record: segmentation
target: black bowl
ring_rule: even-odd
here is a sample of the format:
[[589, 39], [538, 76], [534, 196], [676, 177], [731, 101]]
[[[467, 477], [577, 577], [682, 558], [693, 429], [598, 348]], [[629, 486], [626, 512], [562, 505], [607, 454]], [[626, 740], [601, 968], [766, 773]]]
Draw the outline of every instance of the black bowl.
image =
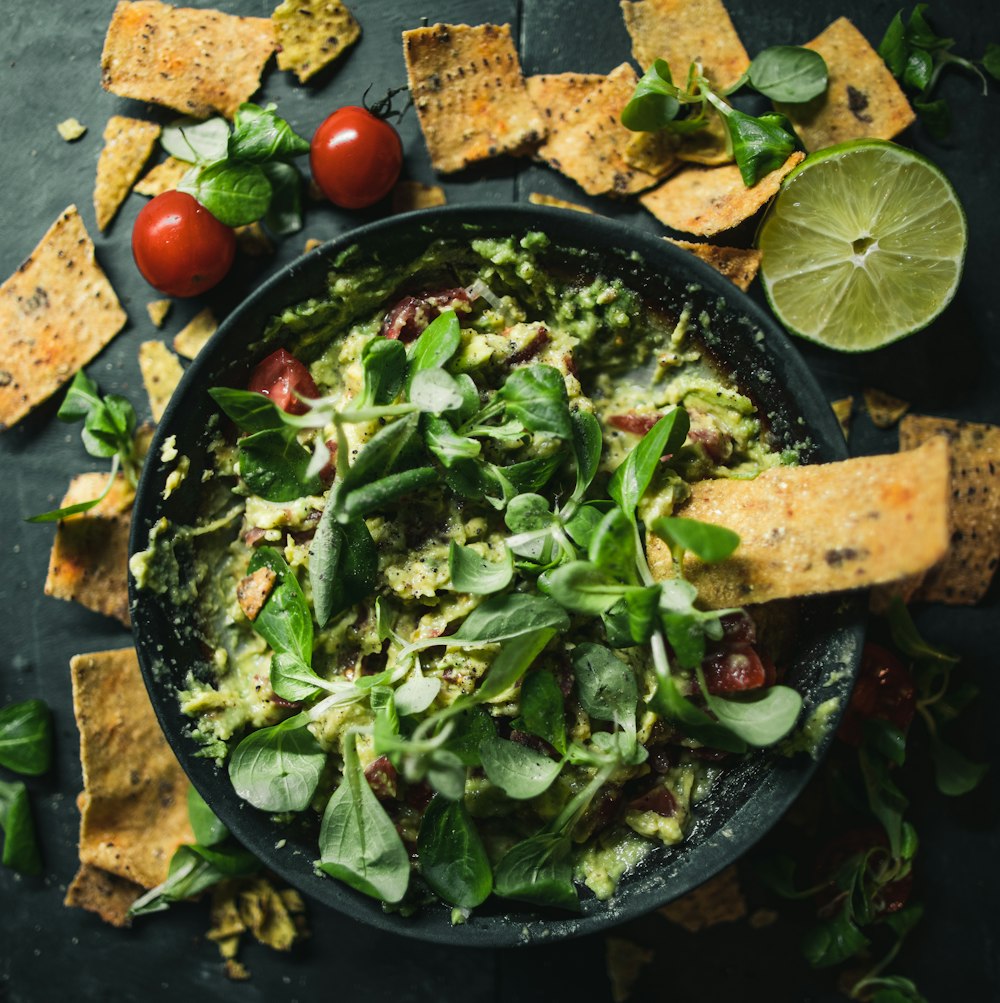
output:
[[[713, 334], [706, 344], [722, 368], [754, 400], [779, 444], [799, 447], [804, 461], [830, 461], [846, 457], [844, 439], [815, 381], [776, 323], [733, 285], [691, 254], [621, 223], [572, 211], [513, 206], [459, 206], [407, 214], [367, 225], [321, 247], [268, 280], [229, 316], [187, 371], [156, 432], [135, 502], [130, 552], [145, 549], [152, 525], [163, 515], [178, 525], [193, 523], [203, 488], [196, 473], [206, 465], [206, 429], [216, 408], [206, 391], [213, 385], [244, 386], [251, 367], [275, 347], [262, 337], [270, 320], [284, 308], [324, 293], [329, 271], [339, 256], [348, 257], [352, 268], [364, 262], [391, 264], [414, 256], [435, 239], [545, 232], [556, 246], [583, 249], [587, 270], [619, 276], [651, 301], [676, 309], [682, 299], [710, 313]], [[314, 872], [315, 836], [284, 829], [237, 797], [225, 771], [201, 756], [175, 695], [190, 666], [205, 662], [204, 650], [192, 631], [191, 605], [174, 607], [165, 596], [138, 590], [130, 580], [131, 611], [139, 659], [155, 711], [172, 748], [197, 789], [235, 836], [281, 877], [320, 902], [387, 931], [448, 944], [497, 947], [548, 941], [595, 931], [652, 910], [690, 891], [739, 857], [773, 825], [802, 790], [831, 739], [833, 728], [850, 692], [864, 635], [861, 600], [827, 597], [800, 603], [795, 652], [788, 676], [805, 697], [805, 715], [831, 699], [837, 705], [813, 755], [757, 754], [726, 773], [699, 808], [688, 840], [676, 848], [659, 847], [621, 881], [615, 897], [604, 903], [585, 892], [579, 914], [570, 915], [492, 899], [463, 925], [451, 926], [449, 908], [429, 905], [410, 918], [384, 911], [379, 903]], [[162, 495], [169, 466], [156, 461], [165, 438], [174, 435], [178, 452], [190, 458], [192, 475], [164, 502]]]

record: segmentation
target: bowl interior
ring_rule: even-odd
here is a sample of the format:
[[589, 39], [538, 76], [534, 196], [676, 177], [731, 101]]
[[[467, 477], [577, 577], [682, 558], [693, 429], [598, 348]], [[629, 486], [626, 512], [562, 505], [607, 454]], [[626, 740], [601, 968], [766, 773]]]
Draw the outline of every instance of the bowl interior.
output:
[[[576, 249], [572, 255], [585, 269], [619, 277], [648, 300], [676, 313], [686, 302], [711, 319], [704, 343], [721, 368], [755, 402], [778, 444], [799, 449], [804, 462], [844, 459], [847, 451], [832, 412], [804, 364], [772, 320], [736, 287], [688, 253], [612, 220], [561, 210], [506, 206], [460, 206], [409, 214], [363, 227], [322, 247], [263, 283], [226, 321], [188, 369], [157, 430], [135, 503], [130, 552], [146, 548], [151, 527], [163, 516], [178, 526], [194, 523], [204, 488], [197, 473], [212, 463], [206, 452], [215, 404], [205, 391], [215, 385], [243, 386], [253, 365], [280, 344], [264, 336], [273, 318], [285, 308], [325, 294], [331, 268], [371, 264], [386, 268], [415, 257], [436, 239], [544, 232], [557, 247]], [[725, 867], [763, 835], [803, 788], [832, 735], [828, 727], [813, 755], [759, 754], [726, 772], [698, 808], [689, 838], [677, 848], [659, 847], [621, 881], [615, 897], [603, 903], [584, 891], [580, 914], [569, 916], [516, 903], [487, 903], [464, 925], [452, 926], [447, 906], [426, 907], [410, 918], [384, 911], [381, 904], [314, 872], [315, 836], [296, 827], [282, 828], [237, 797], [225, 771], [201, 756], [190, 734], [191, 722], [179, 709], [176, 690], [191, 667], [205, 662], [205, 650], [194, 633], [191, 605], [176, 607], [164, 596], [137, 590], [130, 580], [134, 636], [145, 680], [164, 732], [192, 782], [237, 838], [278, 874], [310, 896], [349, 915], [391, 932], [445, 943], [497, 947], [554, 939], [596, 930], [643, 913], [684, 894]], [[817, 598], [799, 603], [795, 648], [787, 676], [805, 697], [806, 715], [832, 699], [840, 710], [850, 691], [862, 644], [863, 614], [860, 599]], [[173, 465], [156, 462], [166, 437], [175, 435], [177, 452], [190, 458], [192, 474], [164, 501], [164, 485]]]

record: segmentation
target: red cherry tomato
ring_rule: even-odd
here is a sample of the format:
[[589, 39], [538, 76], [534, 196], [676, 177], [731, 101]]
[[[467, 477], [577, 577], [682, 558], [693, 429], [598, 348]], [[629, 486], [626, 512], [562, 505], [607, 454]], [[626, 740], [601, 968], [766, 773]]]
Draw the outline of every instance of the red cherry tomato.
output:
[[909, 671], [896, 655], [878, 644], [868, 643], [864, 647], [859, 675], [849, 704], [837, 732], [842, 740], [853, 746], [860, 746], [863, 740], [865, 719], [876, 718], [887, 721], [905, 733], [911, 723], [916, 707], [915, 688]]
[[158, 290], [173, 296], [184, 297], [194, 296], [213, 287], [227, 274], [235, 255], [236, 243], [233, 230], [222, 223], [190, 195], [177, 191], [168, 191], [153, 198], [140, 212], [133, 227], [132, 240], [133, 257], [139, 270], [147, 281]]
[[310, 164], [313, 178], [330, 201], [339, 206], [352, 209], [369, 206], [384, 197], [394, 185], [401, 170], [403, 154], [401, 141], [395, 129], [386, 121], [377, 117], [362, 107], [348, 106], [335, 111], [318, 127], [311, 141]]
[[295, 394], [311, 398], [319, 397], [319, 391], [306, 366], [283, 347], [270, 355], [255, 367], [248, 383], [248, 389], [269, 397], [275, 405], [290, 414], [303, 414], [310, 409]]

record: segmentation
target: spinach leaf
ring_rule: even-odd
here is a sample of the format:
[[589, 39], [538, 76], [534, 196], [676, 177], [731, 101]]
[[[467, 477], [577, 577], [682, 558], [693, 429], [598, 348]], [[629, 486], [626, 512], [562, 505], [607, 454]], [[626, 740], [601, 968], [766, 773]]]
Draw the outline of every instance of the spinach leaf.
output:
[[596, 643], [587, 642], [577, 646], [570, 654], [576, 678], [578, 698], [581, 705], [588, 715], [598, 720], [613, 722], [634, 739], [636, 731], [636, 713], [638, 702], [638, 688], [633, 670], [608, 649]]
[[949, 796], [960, 796], [976, 788], [988, 771], [988, 765], [973, 762], [956, 749], [936, 737], [932, 739], [930, 750], [934, 768], [935, 784], [940, 792]]
[[29, 804], [27, 788], [22, 781], [7, 782], [0, 781], [0, 828], [5, 836], [1, 861], [3, 865], [26, 875], [39, 875], [42, 871], [42, 865]]
[[773, 744], [788, 734], [795, 725], [802, 708], [802, 697], [798, 692], [788, 686], [774, 685], [766, 689], [759, 696], [740, 698], [724, 698], [712, 695], [703, 687], [706, 704], [715, 715], [721, 725], [753, 747], [765, 747]]
[[571, 842], [565, 835], [542, 832], [514, 846], [500, 861], [494, 876], [494, 890], [498, 896], [527, 902], [537, 905], [576, 910], [579, 906], [579, 897], [572, 880], [573, 870], [570, 858]]
[[566, 532], [577, 545], [583, 548], [589, 548], [592, 539], [605, 514], [602, 509], [591, 503], [587, 503], [580, 506], [572, 516], [565, 521], [564, 526]]
[[689, 551], [705, 563], [715, 563], [727, 559], [738, 547], [740, 538], [738, 534], [727, 528], [693, 519], [678, 517], [662, 517], [653, 521], [650, 528], [652, 532], [667, 542], [671, 547]]
[[255, 164], [230, 160], [223, 160], [189, 172], [177, 185], [177, 189], [192, 196], [221, 222], [231, 228], [253, 223], [264, 215], [270, 203], [272, 192], [271, 184], [261, 167]]
[[217, 817], [198, 792], [192, 785], [188, 787], [188, 816], [197, 843], [205, 847], [215, 846], [225, 840], [229, 835], [229, 830]]
[[480, 745], [479, 752], [483, 767], [491, 783], [503, 790], [508, 797], [518, 800], [526, 800], [536, 797], [550, 787], [561, 770], [563, 764], [516, 742], [495, 737]]
[[900, 78], [905, 70], [908, 52], [908, 48], [902, 16], [902, 11], [897, 11], [887, 28], [877, 51], [895, 78]]
[[455, 633], [449, 636], [423, 640], [421, 644], [461, 644], [465, 642], [490, 643], [505, 641], [548, 628], [564, 632], [569, 626], [568, 617], [560, 607], [544, 596], [521, 593], [514, 593], [492, 597], [473, 610]]
[[801, 148], [801, 142], [787, 117], [777, 112], [767, 113], [758, 117], [750, 116], [719, 102], [718, 106], [729, 134], [733, 155], [745, 185], [750, 188], [772, 171], [780, 168], [794, 151]]
[[805, 934], [802, 943], [802, 950], [808, 962], [815, 967], [827, 967], [839, 964], [869, 947], [870, 941], [856, 926], [846, 910], [841, 910], [834, 917], [819, 924]]
[[394, 691], [394, 701], [398, 714], [403, 716], [421, 713], [430, 707], [440, 691], [441, 687], [441, 678], [413, 674]]
[[513, 370], [497, 393], [498, 397], [506, 403], [506, 417], [516, 419], [528, 430], [567, 440], [572, 439], [573, 433], [564, 378], [558, 370], [550, 366], [537, 364]]
[[383, 337], [375, 337], [364, 346], [361, 358], [363, 374], [363, 390], [355, 406], [362, 408], [382, 406], [392, 403], [402, 390], [407, 364], [405, 347], [397, 340]]
[[278, 550], [272, 547], [260, 547], [253, 555], [248, 567], [250, 574], [265, 566], [277, 575], [272, 590], [257, 616], [252, 622], [253, 629], [264, 638], [273, 651], [293, 654], [307, 665], [312, 661], [313, 624], [309, 606], [294, 571], [288, 565]]
[[298, 714], [278, 724], [252, 732], [241, 741], [232, 754], [228, 770], [234, 789], [239, 796], [261, 810], [274, 812], [299, 811], [307, 807], [318, 785], [327, 757], [326, 753], [307, 728], [309, 721], [307, 714]]
[[457, 314], [453, 309], [442, 313], [432, 321], [414, 342], [409, 352], [409, 366], [406, 385], [410, 386], [415, 376], [422, 371], [444, 367], [459, 349], [461, 342], [461, 333]]
[[267, 428], [243, 437], [239, 443], [239, 456], [240, 474], [250, 491], [269, 501], [280, 502], [294, 501], [305, 495], [320, 495], [325, 487], [319, 477], [309, 473], [311, 455], [297, 440], [294, 429], [284, 426], [280, 428]]
[[543, 574], [538, 581], [539, 588], [564, 608], [571, 612], [595, 616], [603, 614], [623, 596], [627, 588], [589, 561], [571, 561]]
[[465, 909], [475, 908], [488, 898], [492, 890], [492, 869], [482, 841], [463, 803], [435, 796], [428, 806], [421, 821], [417, 842], [421, 873], [433, 892], [450, 905]]
[[358, 518], [342, 523], [337, 522], [335, 505], [327, 503], [309, 548], [309, 573], [316, 622], [322, 627], [328, 623], [331, 617], [344, 611], [374, 591], [378, 567], [378, 552], [364, 519]]
[[320, 868], [326, 873], [343, 881], [360, 892], [388, 903], [400, 902], [406, 892], [410, 876], [409, 856], [393, 823], [369, 786], [357, 755], [355, 734], [347, 734], [344, 743], [344, 774], [342, 782], [329, 800], [323, 816], [320, 835]]
[[514, 722], [514, 726], [546, 741], [561, 754], [565, 755], [567, 750], [564, 697], [559, 685], [552, 673], [544, 671], [537, 671], [526, 675], [520, 691], [520, 718]]
[[422, 369], [412, 376], [409, 387], [409, 401], [423, 411], [435, 414], [459, 410], [464, 405], [464, 396], [455, 378], [445, 370], [439, 369]]
[[593, 565], [620, 580], [630, 581], [635, 579], [637, 550], [636, 537], [631, 520], [622, 510], [616, 507], [607, 512], [594, 530], [588, 546], [588, 557]]
[[432, 467], [422, 466], [413, 468], [389, 475], [377, 481], [373, 481], [344, 494], [337, 515], [339, 521], [346, 523], [359, 519], [383, 508], [398, 498], [435, 482], [439, 476]]
[[510, 584], [514, 572], [512, 555], [509, 549], [504, 548], [504, 558], [499, 561], [491, 561], [484, 558], [471, 548], [462, 546], [453, 541], [450, 545], [449, 558], [449, 568], [452, 587], [457, 591], [475, 594], [487, 594], [503, 590]]
[[445, 747], [465, 766], [481, 766], [481, 758], [479, 754], [479, 745], [495, 737], [495, 729], [489, 714], [483, 707], [473, 706], [455, 715], [451, 719], [453, 726]]
[[556, 629], [543, 627], [513, 638], [504, 645], [491, 664], [480, 685], [471, 698], [480, 703], [487, 702], [503, 695], [515, 685], [556, 634]]
[[632, 517], [640, 500], [649, 486], [662, 456], [666, 453], [676, 452], [683, 444], [689, 428], [689, 417], [683, 408], [677, 407], [662, 418], [658, 422], [626, 456], [614, 473], [608, 487], [609, 493], [627, 516]]
[[35, 776], [43, 774], [50, 768], [52, 755], [52, 729], [51, 712], [45, 703], [38, 699], [30, 699], [0, 708], [0, 764], [18, 773]]
[[561, 464], [562, 456], [557, 453], [550, 456], [527, 460], [505, 466], [500, 469], [513, 486], [517, 493], [528, 493], [537, 491], [549, 481]]
[[207, 164], [224, 159], [227, 154], [229, 135], [229, 126], [225, 119], [217, 116], [204, 121], [191, 118], [178, 119], [163, 128], [160, 138], [160, 144], [169, 155], [186, 162]]
[[820, 95], [827, 89], [828, 73], [825, 61], [818, 52], [804, 47], [782, 45], [768, 48], [758, 54], [751, 63], [748, 72], [749, 82], [756, 90], [776, 102], [802, 103]]
[[272, 429], [280, 429], [283, 425], [280, 411], [270, 399], [261, 393], [225, 387], [212, 387], [208, 392], [222, 410], [234, 423], [240, 431], [251, 433]]
[[594, 415], [589, 412], [578, 410], [571, 413], [572, 437], [574, 456], [576, 463], [576, 481], [572, 498], [576, 500], [582, 499], [595, 476], [599, 467], [603, 446], [601, 427]]
[[654, 132], [664, 127], [676, 118], [681, 106], [678, 97], [678, 88], [674, 85], [668, 63], [662, 59], [656, 59], [640, 80], [631, 98], [621, 113], [621, 122], [628, 130]]
[[302, 195], [303, 181], [302, 174], [295, 165], [278, 161], [273, 161], [260, 164], [261, 169], [271, 185], [271, 200], [262, 220], [269, 231], [279, 236], [285, 236], [299, 231], [302, 227]]
[[262, 163], [272, 160], [279, 160], [308, 153], [310, 148], [308, 140], [298, 136], [287, 122], [274, 113], [274, 106], [263, 107], [250, 103], [242, 103], [235, 114], [233, 133], [228, 139], [228, 156], [232, 159], [255, 163]]

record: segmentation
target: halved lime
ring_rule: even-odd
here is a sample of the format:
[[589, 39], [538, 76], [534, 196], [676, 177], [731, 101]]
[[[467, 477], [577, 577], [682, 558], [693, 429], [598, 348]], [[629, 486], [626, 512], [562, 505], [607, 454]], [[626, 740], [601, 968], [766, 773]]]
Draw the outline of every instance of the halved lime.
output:
[[758, 245], [762, 252], [761, 275], [765, 292], [777, 317], [790, 332], [837, 350], [851, 352], [875, 349], [924, 328], [949, 304], [960, 280], [967, 241], [966, 218], [952, 185], [934, 164], [911, 150], [882, 140], [859, 140], [836, 145], [810, 156], [787, 177], [758, 231]]

